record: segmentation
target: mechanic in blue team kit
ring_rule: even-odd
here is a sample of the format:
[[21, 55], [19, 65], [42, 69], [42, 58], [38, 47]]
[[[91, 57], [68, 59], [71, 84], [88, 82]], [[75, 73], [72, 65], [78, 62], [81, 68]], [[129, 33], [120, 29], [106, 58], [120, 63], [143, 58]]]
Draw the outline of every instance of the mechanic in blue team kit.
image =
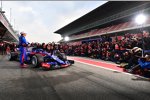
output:
[[20, 56], [20, 66], [23, 68], [28, 66], [23, 62], [26, 60], [26, 48], [28, 44], [28, 41], [27, 43], [25, 36], [26, 38], [26, 33], [22, 32], [20, 33], [21, 35], [19, 38], [19, 42]]

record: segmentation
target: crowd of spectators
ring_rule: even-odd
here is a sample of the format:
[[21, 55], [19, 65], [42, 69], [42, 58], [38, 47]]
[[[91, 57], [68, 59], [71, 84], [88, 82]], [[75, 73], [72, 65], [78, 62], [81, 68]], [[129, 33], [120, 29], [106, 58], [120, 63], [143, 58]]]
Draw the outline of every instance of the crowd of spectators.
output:
[[[97, 40], [90, 41], [90, 40], [83, 43], [79, 45], [73, 45], [75, 46], [69, 45], [71, 46], [67, 45], [64, 46], [68, 48], [63, 49], [66, 51], [64, 51], [67, 55], [80, 56], [93, 58], [106, 60], [110, 60], [116, 62], [128, 62], [130, 55], [128, 51], [133, 48], [136, 47], [142, 48], [142, 38], [138, 37], [135, 37], [135, 35], [127, 34], [125, 34], [119, 41], [116, 37], [116, 39], [112, 41], [112, 38], [108, 37], [110, 36], [105, 36], [101, 37]], [[144, 37], [144, 46], [146, 50], [150, 50], [150, 46], [147, 45], [150, 43], [150, 39], [149, 34], [145, 34]]]
[[4, 55], [10, 52], [11, 51], [16, 51], [18, 49], [15, 49], [19, 46], [17, 44], [13, 43], [0, 42], [0, 54], [3, 55]]
[[[65, 47], [64, 51], [67, 55], [76, 56], [88, 57], [98, 59], [107, 60], [112, 61], [116, 63], [126, 63], [126, 65], [124, 67], [125, 70], [132, 73], [134, 72], [134, 70], [138, 68], [143, 70], [143, 68], [150, 68], [150, 48], [149, 43], [150, 45], [150, 36], [148, 32], [144, 32], [143, 37], [143, 39], [141, 34], [126, 34], [123, 36], [121, 36], [121, 39], [117, 39], [117, 36], [116, 39], [112, 40], [112, 38], [108, 36], [103, 36], [96, 40], [90, 40], [78, 45], [67, 45], [65, 44], [66, 49]], [[142, 61], [144, 60], [138, 60], [142, 58], [142, 50], [144, 47], [144, 53], [143, 57], [147, 57], [148, 60]], [[150, 76], [150, 73], [145, 72], [142, 72], [143, 75], [143, 73], [147, 76]], [[149, 52], [146, 52], [147, 51]], [[140, 66], [142, 67], [139, 67]], [[146, 73], [148, 74], [145, 74]]]
[[[61, 50], [59, 51], [68, 54], [66, 55], [74, 56], [78, 56], [94, 58], [99, 59], [115, 61], [115, 62], [118, 60], [122, 61], [126, 61], [128, 58], [124, 55], [129, 55], [127, 51], [135, 47], [143, 48], [142, 45], [143, 42], [141, 37], [137, 36], [136, 38], [135, 35], [136, 34], [126, 34], [123, 36], [121, 36], [121, 39], [119, 39], [116, 37], [112, 41], [112, 38], [108, 36], [102, 36], [95, 40], [90, 40], [84, 41], [80, 44], [72, 45], [68, 45], [67, 43], [57, 44], [53, 42], [51, 43], [41, 43], [43, 44], [37, 43], [30, 43], [29, 46], [31, 46], [44, 49], [48, 52], [52, 52], [55, 49]], [[14, 43], [10, 44], [6, 43], [0, 43], [0, 48], [1, 54], [5, 54], [8, 52], [12, 51], [16, 51], [16, 49], [18, 46], [18, 45]], [[150, 35], [146, 33], [144, 36], [144, 44], [145, 50], [150, 50], [150, 46], [148, 45], [150, 42]]]
[[[57, 44], [53, 42], [51, 43], [41, 43], [43, 44], [37, 43], [31, 43], [27, 46], [42, 49], [43, 49], [47, 52], [52, 54], [54, 50], [58, 50], [62, 53], [64, 53], [69, 56], [75, 56], [88, 57], [96, 59], [99, 59], [112, 61], [116, 63], [121, 63], [123, 62], [128, 63], [128, 66], [126, 66], [126, 69], [132, 69], [132, 67], [139, 64], [138, 60], [142, 55], [142, 49], [139, 48], [143, 48], [143, 43], [144, 45], [144, 50], [150, 50], [150, 45], [149, 47], [150, 41], [150, 34], [147, 32], [146, 31], [143, 35], [143, 40], [141, 34], [126, 34], [120, 37], [122, 38], [118, 39], [118, 37], [113, 37], [113, 38], [109, 36], [102, 36], [96, 39], [83, 41], [79, 44], [73, 45], [66, 43]], [[11, 51], [17, 51], [17, 49], [20, 46], [14, 43], [10, 44], [11, 43], [5, 43], [1, 42], [0, 45], [0, 53], [2, 54], [6, 54], [10, 52]]]

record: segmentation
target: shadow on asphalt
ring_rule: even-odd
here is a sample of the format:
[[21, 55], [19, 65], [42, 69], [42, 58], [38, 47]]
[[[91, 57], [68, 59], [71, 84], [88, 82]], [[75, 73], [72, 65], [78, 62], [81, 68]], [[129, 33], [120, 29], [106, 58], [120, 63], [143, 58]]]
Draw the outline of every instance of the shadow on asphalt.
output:
[[[150, 82], [150, 78], [145, 77], [137, 75], [133, 75], [135, 74], [132, 75], [136, 78], [131, 78], [131, 80], [136, 81], [146, 81]], [[115, 73], [120, 73], [122, 72], [114, 71], [112, 72]]]
[[65, 74], [61, 75], [57, 74], [53, 76], [48, 76], [44, 75], [40, 76], [40, 75], [33, 73], [35, 74], [31, 74], [33, 75], [29, 77], [23, 77], [18, 79], [14, 79], [10, 81], [18, 87], [19, 87], [19, 86], [24, 88], [25, 89], [29, 88], [30, 89], [35, 89], [41, 87], [39, 88], [49, 87], [49, 85], [54, 86], [61, 84], [65, 84], [76, 81], [80, 79], [82, 79], [88, 77], [88, 76], [94, 74], [92, 73], [83, 72], [79, 72], [77, 73], [82, 75], [80, 76], [79, 76], [73, 73], [68, 73], [64, 75]]
[[150, 82], [150, 78], [146, 78], [139, 76], [135, 76], [135, 78], [132, 78], [132, 80], [137, 81], [146, 81]]
[[112, 72], [116, 73], [120, 73], [122, 72], [114, 71]]
[[[46, 70], [42, 68], [33, 68], [32, 65], [28, 65], [30, 66], [27, 68], [20, 68], [19, 63], [15, 61], [11, 61], [10, 63], [10, 61], [6, 61], [5, 57], [2, 62], [1, 60], [0, 69], [28, 69], [35, 72], [45, 72], [43, 71], [48, 72], [50, 72], [56, 70], [60, 71], [64, 71], [64, 69], [68, 69], [67, 70], [71, 68], [72, 67], [76, 67], [73, 65], [66, 68], [60, 68], [54, 69]], [[146, 78], [139, 76], [134, 75], [135, 77], [136, 78], [131, 78], [131, 80], [138, 81], [146, 81], [150, 82], [150, 78]], [[58, 83], [53, 83], [56, 84], [63, 83], [64, 81], [64, 83], [68, 81], [62, 80], [61, 79], [61, 78], [65, 78], [70, 77], [69, 75], [61, 75], [57, 76], [58, 81], [60, 79], [61, 81]], [[94, 73], [90, 72], [79, 72], [75, 74], [84, 74], [82, 75], [84, 76], [79, 78], [83, 78], [89, 75], [91, 75]], [[70, 81], [74, 81], [80, 79], [75, 77], [70, 80]], [[114, 71], [112, 72], [115, 73], [120, 73], [122, 72]], [[53, 79], [53, 77], [49, 77], [48, 79]], [[71, 76], [71, 78], [72, 77], [74, 76]], [[5, 63], [7, 64], [4, 64]]]
[[[46, 72], [50, 71], [59, 70], [65, 69], [67, 68], [62, 68], [52, 69], [44, 69], [41, 67], [37, 68], [33, 68], [32, 65], [29, 65], [29, 68], [27, 68], [33, 71], [38, 72], [45, 71]], [[68, 68], [70, 67], [66, 67]]]

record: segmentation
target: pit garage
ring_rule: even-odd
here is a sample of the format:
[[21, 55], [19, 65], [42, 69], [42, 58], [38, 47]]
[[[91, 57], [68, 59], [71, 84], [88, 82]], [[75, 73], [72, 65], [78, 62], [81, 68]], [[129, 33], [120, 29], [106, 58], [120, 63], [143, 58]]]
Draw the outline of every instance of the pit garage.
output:
[[0, 14], [0, 42], [18, 42], [19, 41], [18, 36], [12, 27], [8, 20], [4, 14], [5, 13], [1, 11]]

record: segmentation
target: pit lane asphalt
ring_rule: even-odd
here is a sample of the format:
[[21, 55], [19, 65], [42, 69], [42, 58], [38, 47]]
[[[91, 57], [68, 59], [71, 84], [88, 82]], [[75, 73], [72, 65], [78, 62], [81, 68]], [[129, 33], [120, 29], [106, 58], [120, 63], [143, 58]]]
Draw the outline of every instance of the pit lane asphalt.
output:
[[150, 100], [150, 81], [136, 76], [128, 75], [119, 72], [113, 71], [108, 70], [96, 67], [83, 64], [75, 62], [75, 64], [74, 65], [67, 68], [47, 71], [44, 71], [41, 69], [30, 68], [24, 69], [19, 68], [19, 63], [14, 61], [7, 61], [5, 56], [0, 61], [0, 100]]

